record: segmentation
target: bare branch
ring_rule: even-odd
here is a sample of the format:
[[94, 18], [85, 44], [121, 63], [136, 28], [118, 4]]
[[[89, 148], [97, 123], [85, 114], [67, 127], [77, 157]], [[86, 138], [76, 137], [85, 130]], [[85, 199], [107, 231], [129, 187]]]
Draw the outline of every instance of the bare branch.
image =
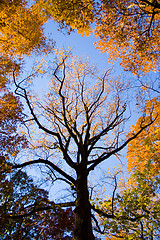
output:
[[[63, 62], [58, 65], [54, 72], [54, 75], [57, 80], [61, 83], [60, 85], [59, 92], [59, 96], [60, 96], [62, 100], [63, 110], [63, 114], [65, 125], [69, 133], [73, 138], [75, 142], [78, 146], [78, 143], [79, 145], [78, 140], [76, 136], [73, 132], [68, 123], [68, 122], [66, 114], [65, 97], [64, 96], [63, 97], [62, 90], [65, 79], [65, 60], [64, 58]], [[59, 68], [62, 64], [63, 66], [63, 79], [61, 79], [57, 76], [57, 72]]]
[[143, 214], [133, 217], [128, 217], [125, 215], [126, 216], [120, 215], [122, 216], [117, 216], [114, 214], [109, 214], [105, 212], [101, 209], [97, 208], [93, 205], [91, 205], [91, 209], [93, 210], [101, 216], [105, 217], [109, 219], [124, 220], [128, 220], [132, 222], [136, 222], [137, 220], [142, 218], [144, 217], [148, 217], [148, 215]]
[[46, 165], [48, 165], [53, 169], [63, 176], [64, 177], [70, 181], [74, 184], [76, 183], [75, 179], [73, 178], [58, 167], [53, 163], [48, 160], [40, 159], [40, 158], [36, 160], [34, 160], [20, 164], [15, 165], [11, 168], [15, 169], [20, 168], [27, 166], [29, 166], [35, 164], [42, 163]]
[[90, 145], [91, 145], [89, 149], [89, 153], [91, 152], [94, 146], [99, 140], [102, 136], [106, 135], [109, 131], [113, 129], [117, 126], [117, 122], [121, 117], [125, 111], [126, 110], [125, 106], [123, 110], [119, 115], [116, 116], [112, 122], [97, 135], [93, 137], [90, 139], [89, 140]]
[[93, 219], [96, 225], [96, 229], [95, 227], [94, 230], [101, 234], [104, 234], [104, 229], [103, 231], [101, 230], [97, 220], [95, 216], [92, 214], [91, 216]]
[[[19, 84], [18, 85], [15, 78], [15, 74], [13, 70], [13, 78], [16, 88], [15, 93], [18, 95], [23, 97], [23, 99], [24, 97], [29, 108], [30, 112], [33, 117], [34, 120], [40, 129], [41, 129], [45, 132], [49, 134], [54, 136], [59, 137], [59, 134], [52, 131], [48, 129], [43, 126], [42, 125], [39, 121], [31, 106], [29, 99], [27, 95], [27, 93], [26, 89], [21, 87], [19, 82]], [[18, 93], [17, 90], [19, 89], [23, 91], [23, 95]]]
[[160, 9], [160, 4], [156, 1], [155, 1], [141, 0], [141, 2], [147, 3], [149, 5], [155, 8]]
[[115, 182], [115, 186], [113, 191], [112, 200], [112, 213], [114, 216], [114, 204], [115, 194], [117, 187], [117, 183], [116, 174], [114, 177]]
[[[17, 88], [15, 92], [19, 95], [23, 97], [23, 99], [24, 97], [29, 108], [30, 112], [33, 117], [34, 120], [40, 129], [49, 134], [58, 138], [58, 140], [59, 144], [64, 156], [64, 158], [69, 165], [73, 168], [76, 169], [76, 165], [75, 164], [71, 159], [67, 153], [67, 150], [64, 148], [61, 137], [60, 137], [59, 133], [55, 132], [52, 131], [46, 128], [41, 124], [36, 115], [30, 103], [29, 98], [28, 98], [26, 89], [22, 88], [18, 83], [17, 85], [14, 72], [13, 70], [13, 76], [14, 82]], [[23, 91], [24, 95], [17, 93], [17, 89], [21, 89]]]
[[115, 219], [116, 217], [116, 216], [112, 214], [108, 214], [100, 209], [95, 207], [94, 205], [91, 205], [91, 209], [93, 210], [101, 216], [103, 216], [107, 218]]
[[[7, 218], [11, 218], [13, 219], [26, 217], [30, 216], [36, 213], [38, 213], [44, 211], [51, 210], [55, 210], [57, 208], [62, 208], [71, 207], [75, 206], [75, 202], [59, 203], [56, 204], [53, 202], [48, 203], [51, 205], [47, 206], [39, 207], [34, 206], [33, 209], [28, 212], [23, 214], [22, 212], [20, 215], [16, 214], [14, 216], [14, 213], [6, 215], [4, 216]], [[26, 207], [28, 208], [31, 206]]]

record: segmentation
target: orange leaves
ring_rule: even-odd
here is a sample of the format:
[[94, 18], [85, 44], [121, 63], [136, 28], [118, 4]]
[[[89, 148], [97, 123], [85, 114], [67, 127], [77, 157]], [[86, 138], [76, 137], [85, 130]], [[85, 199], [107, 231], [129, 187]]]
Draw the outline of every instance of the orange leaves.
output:
[[25, 147], [26, 145], [26, 140], [24, 136], [20, 134], [17, 133], [17, 131], [18, 125], [22, 123], [22, 106], [19, 102], [18, 98], [17, 98], [10, 93], [4, 93], [0, 98], [0, 146], [1, 144], [0, 154], [3, 155], [10, 153], [14, 156], [17, 154], [19, 147]]
[[[148, 121], [150, 120], [150, 114], [152, 114], [153, 119], [155, 119], [154, 123], [147, 128], [135, 139], [129, 144], [128, 149], [127, 155], [128, 159], [128, 170], [130, 171], [134, 169], [134, 170], [138, 170], [142, 173], [145, 168], [147, 165], [150, 169], [150, 173], [151, 173], [150, 177], [152, 177], [159, 173], [160, 167], [159, 159], [160, 159], [160, 128], [160, 114], [159, 116], [160, 108], [160, 102], [158, 98], [155, 98], [151, 100], [146, 102], [146, 106], [144, 111], [146, 114], [145, 120]], [[143, 117], [139, 118], [136, 124], [132, 129], [131, 134], [130, 132], [131, 135], [133, 131], [137, 131], [140, 127], [141, 124], [144, 119], [142, 118]]]
[[26, 1], [21, 0], [15, 1], [9, 1], [5, 0], [0, 2], [0, 56], [1, 54], [0, 61], [0, 87], [5, 88], [7, 83], [11, 83], [9, 78], [12, 71], [16, 69], [16, 73], [18, 73], [20, 69], [24, 55], [30, 55], [32, 51], [46, 52], [50, 51], [49, 45], [46, 40], [46, 39], [43, 35], [43, 30], [42, 26], [46, 19], [41, 15], [39, 11], [35, 10], [34, 6], [29, 6]]
[[43, 14], [47, 16], [52, 18], [60, 24], [60, 27], [65, 28], [69, 31], [73, 29], [78, 29], [79, 32], [82, 33], [86, 32], [88, 35], [90, 28], [90, 23], [93, 22], [93, 17], [94, 19], [93, 12], [93, 1], [91, 0], [80, 0], [82, 1], [72, 0], [67, 1], [61, 0], [52, 1], [50, 0], [46, 1], [42, 0], [40, 0], [36, 2], [42, 10], [43, 8]]
[[3, 56], [8, 56], [12, 57], [16, 55], [21, 56], [24, 54], [30, 54], [31, 51], [35, 49], [39, 49], [41, 44], [43, 44], [45, 39], [44, 38], [42, 32], [42, 25], [44, 21], [44, 19], [42, 18], [33, 11], [32, 12], [32, 8], [28, 9], [24, 1], [19, 1], [20, 2], [19, 4], [1, 3], [0, 8], [1, 21], [0, 28], [0, 40], [1, 44], [0, 51]]
[[99, 39], [96, 44], [97, 48], [101, 50], [102, 52], [107, 51], [110, 55], [110, 59], [121, 59], [121, 64], [125, 70], [130, 70], [135, 74], [139, 74], [139, 71], [143, 71], [145, 74], [151, 70], [155, 71], [158, 67], [159, 63], [160, 42], [159, 37], [159, 27], [160, 15], [158, 9], [150, 4], [144, 2], [146, 1], [138, 1], [134, 4], [133, 1], [114, 1], [108, 0], [106, 1], [102, 1], [100, 11], [97, 15], [96, 18], [95, 37]]

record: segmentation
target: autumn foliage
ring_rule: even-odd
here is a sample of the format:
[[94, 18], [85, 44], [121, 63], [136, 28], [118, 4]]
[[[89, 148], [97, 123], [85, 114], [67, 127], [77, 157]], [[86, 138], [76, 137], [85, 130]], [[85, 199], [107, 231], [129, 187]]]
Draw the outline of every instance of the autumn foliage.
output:
[[16, 55], [20, 57], [25, 54], [30, 54], [33, 49], [39, 49], [41, 45], [45, 44], [45, 39], [42, 32], [42, 26], [45, 20], [35, 11], [33, 11], [32, 7], [28, 8], [27, 6], [27, 2], [22, 0], [14, 1], [7, 1], [5, 0], [0, 2], [0, 14], [1, 18], [0, 23], [0, 33], [1, 31], [0, 39], [1, 43], [0, 48], [1, 55], [4, 57], [8, 56], [12, 58]]
[[96, 18], [95, 36], [99, 39], [96, 44], [97, 48], [104, 52], [106, 51], [110, 56], [110, 59], [120, 59], [121, 63], [125, 70], [129, 70], [135, 74], [139, 74], [141, 70], [146, 73], [152, 70], [156, 71], [159, 67], [160, 37], [159, 39], [160, 30], [159, 32], [160, 16], [160, 1], [147, 1], [143, 0], [133, 1], [132, 0], [128, 1], [127, 0], [123, 1], [102, 0]]
[[1, 147], [0, 151], [0, 155], [6, 155], [11, 154], [14, 156], [18, 153], [21, 148], [26, 146], [27, 142], [25, 136], [17, 131], [18, 127], [23, 124], [22, 106], [19, 100], [20, 99], [16, 97], [10, 92], [1, 92], [0, 99], [0, 143]]
[[[128, 171], [135, 170], [133, 171], [138, 170], [138, 171], [143, 172], [147, 166], [147, 164], [150, 170], [150, 177], [153, 177], [159, 174], [160, 168], [160, 161], [159, 163], [160, 155], [160, 141], [159, 143], [160, 137], [160, 102], [158, 97], [151, 100], [147, 100], [145, 108], [142, 112], [147, 115], [148, 120], [149, 120], [151, 115], [155, 119], [153, 124], [151, 125], [147, 128], [135, 139], [130, 143], [129, 142], [127, 155], [128, 161]], [[139, 118], [135, 126], [132, 126], [131, 134], [135, 131], [140, 127], [142, 117], [140, 118]]]
[[[153, 99], [146, 101], [145, 107], [143, 111], [144, 116], [140, 117], [135, 125], [131, 127], [131, 131], [128, 136], [129, 138], [138, 129], [139, 129], [144, 122], [141, 120], [150, 121], [151, 115], [154, 119], [154, 123], [148, 127], [135, 139], [129, 143], [127, 155], [128, 161], [128, 170], [130, 174], [126, 181], [122, 180], [119, 183], [119, 189], [117, 186], [117, 181], [115, 181], [113, 191], [118, 193], [102, 201], [97, 201], [97, 208], [100, 209], [101, 216], [100, 220], [105, 232], [109, 235], [106, 239], [127, 239], [125, 240], [136, 239], [153, 239], [160, 236], [159, 225], [159, 209], [160, 205], [159, 194], [159, 189], [160, 177], [159, 173], [160, 169], [159, 162], [159, 127], [160, 123], [159, 114], [159, 97]], [[111, 213], [115, 216], [111, 218]], [[117, 178], [116, 174], [113, 179]]]
[[79, 0], [81, 1], [73, 0], [66, 1], [62, 0], [58, 0], [54, 1], [50, 0], [47, 1], [41, 0], [37, 1], [36, 2], [36, 7], [38, 6], [42, 11], [44, 15], [48, 18], [54, 19], [54, 21], [58, 22], [61, 29], [65, 29], [69, 32], [77, 28], [79, 33], [83, 33], [85, 32], [86, 34], [90, 32], [90, 24], [93, 22], [94, 18], [94, 1], [92, 0]]
[[[71, 52], [55, 49], [54, 40], [47, 39], [44, 33], [45, 24], [50, 20], [58, 23], [58, 29], [70, 34], [74, 32], [94, 36], [96, 49], [110, 55], [109, 61], [113, 62], [118, 59], [124, 70], [129, 71], [135, 75], [141, 76], [151, 71], [158, 72], [159, 68], [160, 34], [159, 26], [160, 22], [160, 0], [140, 0], [135, 1], [119, 0], [68, 0], [35, 0], [31, 1], [23, 0], [1, 0], [0, 5], [0, 146], [0, 238], [6, 239], [43, 239], [68, 240], [73, 238], [77, 240], [93, 240], [95, 231], [107, 235], [107, 239], [152, 239], [160, 236], [159, 228], [160, 208], [159, 194], [160, 148], [160, 118], [159, 114], [160, 108], [159, 97], [151, 98], [148, 94], [150, 90], [158, 93], [160, 92], [142, 83], [144, 92], [149, 97], [136, 124], [132, 126], [130, 132], [126, 136], [125, 125], [130, 111], [128, 103], [130, 100], [126, 94], [130, 93], [128, 82], [120, 78], [109, 78], [110, 70], [101, 75], [97, 68], [88, 61], [72, 56]], [[118, 173], [111, 177], [113, 189], [112, 196], [105, 199], [91, 198], [95, 187], [89, 186], [91, 173], [96, 171], [108, 159], [117, 157], [120, 161], [120, 153], [127, 145], [128, 173], [127, 180], [118, 183]], [[53, 185], [57, 180], [68, 186], [69, 197], [58, 203], [50, 200], [47, 191], [38, 186], [32, 178], [21, 169], [34, 165], [38, 166], [37, 170], [47, 174], [45, 181], [50, 181]], [[29, 57], [36, 53], [38, 57], [44, 53], [48, 56], [55, 53], [53, 64], [48, 65], [45, 60], [32, 68], [32, 73], [24, 78], [25, 56]], [[50, 86], [44, 98], [30, 91], [35, 77], [41, 77], [50, 78]]]

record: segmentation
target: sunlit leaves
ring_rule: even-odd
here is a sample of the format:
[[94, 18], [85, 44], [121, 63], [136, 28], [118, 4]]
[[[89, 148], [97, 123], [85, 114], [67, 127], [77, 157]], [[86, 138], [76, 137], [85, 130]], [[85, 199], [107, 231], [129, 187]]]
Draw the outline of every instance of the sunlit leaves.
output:
[[26, 138], [22, 135], [17, 132], [18, 125], [22, 124], [23, 120], [22, 111], [22, 106], [18, 98], [13, 95], [13, 94], [9, 92], [3, 93], [1, 91], [0, 104], [0, 143], [1, 147], [0, 154], [3, 155], [10, 153], [10, 154], [15, 155], [19, 150], [19, 148], [26, 146]]
[[66, 1], [60, 0], [62, 1], [54, 1], [50, 0], [46, 1], [42, 0], [38, 0], [40, 1], [37, 1], [37, 5], [42, 9], [44, 15], [46, 15], [50, 17], [60, 24], [60, 28], [65, 28], [69, 31], [73, 29], [78, 29], [79, 32], [88, 34], [90, 30], [90, 23], [93, 22], [94, 17], [93, 13], [93, 9], [94, 1], [90, 0], [83, 0], [79, 1], [75, 0]]
[[[160, 114], [159, 116], [160, 108], [160, 103], [158, 98], [155, 98], [151, 100], [146, 102], [146, 106], [144, 110], [144, 112], [147, 116], [148, 120], [148, 122], [151, 115], [152, 115], [155, 120], [153, 124], [146, 129], [134, 140], [129, 144], [127, 155], [128, 159], [128, 169], [129, 171], [134, 170], [138, 170], [142, 173], [146, 167], [150, 168], [150, 174], [149, 174], [151, 178], [159, 173], [160, 167], [159, 163], [160, 153], [159, 148], [160, 150], [160, 142], [159, 144], [160, 136]], [[130, 134], [140, 128], [140, 123], [142, 120], [142, 118], [137, 121], [136, 125], [132, 127], [132, 130]]]
[[123, 237], [123, 239], [145, 239], [153, 239], [160, 236], [159, 227], [159, 209], [160, 205], [159, 194], [159, 186], [160, 182], [159, 173], [159, 98], [154, 98], [147, 101], [144, 109], [143, 110], [143, 117], [139, 118], [135, 126], [133, 126], [128, 136], [129, 137], [139, 129], [141, 128], [145, 121], [149, 122], [151, 117], [154, 119], [154, 122], [140, 134], [137, 138], [130, 142], [127, 153], [128, 161], [128, 169], [131, 175], [127, 179], [125, 184], [119, 190], [115, 198], [110, 198], [100, 203], [99, 208], [101, 207], [102, 211], [108, 214], [112, 213], [114, 208], [114, 216], [110, 219], [102, 215], [102, 225], [104, 225], [106, 233], [110, 234], [112, 240], [112, 235], [116, 237]]
[[17, 55], [20, 57], [24, 54], [30, 54], [31, 50], [38, 49], [45, 43], [45, 39], [42, 32], [42, 24], [44, 23], [44, 19], [39, 15], [33, 11], [32, 12], [32, 7], [28, 8], [25, 1], [12, 1], [11, 3], [7, 1], [2, 1], [0, 5], [0, 17], [1, 15], [0, 24], [0, 40], [1, 44], [0, 51], [2, 56], [5, 57], [9, 56], [11, 58]]
[[121, 59], [121, 63], [125, 70], [131, 71], [135, 74], [139, 74], [139, 71], [148, 72], [152, 70], [155, 72], [159, 65], [159, 54], [160, 50], [159, 33], [160, 8], [160, 4], [156, 1], [153, 3], [150, 1], [120, 1], [104, 0], [106, 1], [101, 1], [100, 10], [97, 15], [96, 21], [95, 36], [99, 38], [96, 44], [99, 49], [103, 52], [107, 51], [110, 55], [110, 59]]
[[[48, 71], [48, 76], [52, 79], [49, 83], [50, 88], [48, 94], [45, 94], [45, 99], [36, 97], [34, 100], [32, 95], [32, 105], [37, 116], [39, 116], [39, 120], [47, 123], [49, 129], [56, 133], [59, 133], [62, 138], [63, 145], [69, 140], [67, 150], [75, 154], [77, 150], [72, 142], [81, 141], [83, 144], [86, 140], [88, 145], [93, 145], [89, 143], [89, 138], [93, 140], [106, 128], [106, 132], [101, 135], [99, 140], [103, 145], [104, 143], [108, 145], [113, 144], [113, 149], [116, 143], [116, 136], [120, 131], [120, 127], [115, 127], [123, 122], [123, 117], [119, 117], [125, 109], [125, 105], [122, 98], [120, 99], [128, 83], [124, 83], [120, 78], [114, 79], [109, 79], [110, 69], [103, 74], [102, 75], [91, 62], [91, 61], [80, 58], [74, 57], [69, 52], [56, 50], [56, 59], [54, 64], [49, 66]], [[53, 135], [47, 138], [43, 138], [41, 133], [41, 136], [37, 142], [39, 146], [46, 146], [46, 142], [51, 152], [54, 149], [59, 147], [59, 152], [61, 148], [58, 143], [53, 141]], [[43, 64], [40, 64], [37, 68], [40, 74], [42, 74], [45, 68]], [[102, 149], [97, 147], [95, 151], [101, 152], [108, 147], [107, 146]], [[75, 137], [70, 141], [69, 139], [72, 132]], [[107, 131], [112, 131], [112, 134], [106, 135]], [[52, 144], [48, 144], [50, 140]]]
[[100, 223], [104, 226], [104, 232], [111, 237], [105, 239], [111, 239], [115, 237], [122, 237], [127, 240], [132, 239], [141, 239], [142, 235], [144, 239], [148, 239], [148, 237], [155, 239], [160, 236], [159, 227], [159, 209], [160, 205], [158, 188], [160, 182], [157, 178], [151, 179], [148, 178], [149, 169], [146, 168], [143, 173], [136, 171], [132, 176], [136, 184], [135, 186], [128, 184], [116, 195], [115, 199], [111, 198], [100, 203], [99, 207], [104, 213], [108, 214], [112, 214], [112, 203], [114, 207], [114, 216], [110, 218], [105, 217], [102, 212]]

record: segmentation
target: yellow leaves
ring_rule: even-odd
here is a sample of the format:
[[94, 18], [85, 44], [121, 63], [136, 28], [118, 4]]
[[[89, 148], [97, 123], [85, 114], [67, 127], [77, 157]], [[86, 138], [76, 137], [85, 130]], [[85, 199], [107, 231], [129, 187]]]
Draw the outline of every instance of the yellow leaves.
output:
[[43, 75], [43, 77], [46, 72], [46, 69], [48, 69], [48, 65], [46, 60], [42, 59], [40, 60], [42, 61], [37, 62], [39, 61], [37, 61], [35, 66], [34, 66], [32, 70], [33, 72], [34, 73], [30, 76], [33, 77], [35, 76], [33, 75]]

